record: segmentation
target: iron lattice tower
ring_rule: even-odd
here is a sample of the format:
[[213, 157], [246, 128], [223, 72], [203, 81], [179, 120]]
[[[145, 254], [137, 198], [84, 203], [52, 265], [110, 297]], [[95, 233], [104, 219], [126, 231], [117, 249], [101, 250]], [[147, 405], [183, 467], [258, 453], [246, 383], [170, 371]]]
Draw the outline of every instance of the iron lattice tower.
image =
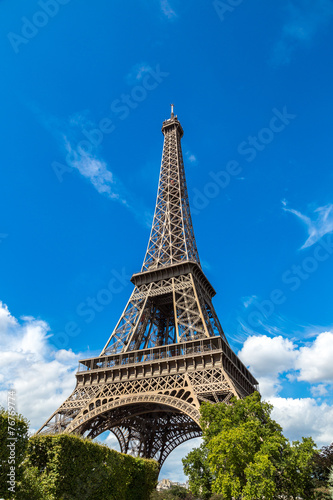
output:
[[118, 439], [122, 452], [157, 460], [161, 466], [172, 450], [184, 441], [201, 435], [199, 407], [202, 401], [229, 403], [230, 397], [242, 398], [256, 391], [258, 383], [229, 346], [212, 303], [215, 291], [203, 272], [200, 263], [191, 218], [181, 146], [183, 130], [171, 107], [171, 118], [163, 122], [164, 144], [155, 212], [147, 250], [141, 271], [131, 277], [134, 289], [122, 315], [99, 357], [80, 361], [76, 387], [73, 392], [40, 429], [38, 433], [76, 433], [93, 438], [109, 429]]

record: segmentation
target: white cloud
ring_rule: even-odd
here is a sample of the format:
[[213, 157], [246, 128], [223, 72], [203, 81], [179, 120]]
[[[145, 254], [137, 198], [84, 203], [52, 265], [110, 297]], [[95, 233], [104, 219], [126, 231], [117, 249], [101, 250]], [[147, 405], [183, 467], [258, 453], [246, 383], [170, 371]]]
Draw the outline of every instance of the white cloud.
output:
[[176, 18], [177, 16], [176, 12], [174, 11], [170, 5], [168, 0], [160, 0], [160, 3], [161, 9], [164, 15], [170, 20]]
[[238, 344], [243, 344], [248, 337], [255, 336], [266, 335], [270, 337], [276, 337], [280, 336], [284, 338], [289, 338], [296, 335], [298, 338], [303, 337], [305, 328], [296, 323], [290, 319], [280, 314], [276, 313], [273, 303], [269, 301], [260, 299], [258, 296], [246, 296], [241, 298], [241, 306], [235, 319], [235, 327], [229, 337]]
[[255, 372], [255, 376], [263, 376], [267, 374], [273, 375], [275, 376], [283, 372], [288, 371], [293, 368], [297, 354], [295, 350], [295, 346], [291, 341], [280, 336], [272, 338], [263, 335], [261, 336], [252, 336], [246, 340], [241, 350], [238, 354], [241, 360]]
[[[88, 110], [84, 110], [73, 114], [69, 117], [68, 122], [71, 127], [78, 128], [81, 130], [89, 127], [90, 128], [94, 128], [94, 124], [89, 118], [89, 114]], [[52, 119], [53, 122], [56, 119]]]
[[106, 161], [101, 157], [100, 148], [104, 138], [103, 134], [92, 120], [89, 119], [89, 112], [86, 110], [71, 115], [66, 121], [52, 115], [47, 115], [34, 104], [30, 104], [29, 107], [35, 113], [42, 124], [52, 135], [56, 140], [62, 150], [66, 155], [66, 164], [59, 170], [59, 162], [53, 162], [52, 166], [59, 181], [62, 182], [64, 175], [68, 175], [72, 168], [76, 170], [92, 184], [99, 193], [106, 195], [110, 198], [119, 202], [134, 212], [126, 201], [127, 195], [126, 190], [122, 184], [111, 171]]
[[19, 321], [10, 314], [6, 305], [0, 302], [0, 363], [2, 373], [0, 391], [0, 405], [6, 407], [8, 389], [13, 387], [16, 391], [17, 405], [17, 411], [29, 419], [33, 430], [37, 430], [44, 422], [71, 393], [75, 384], [75, 372], [77, 368], [79, 356], [74, 354], [71, 350], [63, 350], [55, 351], [51, 346], [48, 340], [50, 336], [48, 323], [28, 316]]
[[[101, 156], [99, 150], [99, 145], [103, 139], [103, 135], [101, 131], [97, 130], [96, 126], [86, 118], [85, 114], [77, 114], [69, 119], [70, 127], [67, 126], [67, 134], [58, 133], [57, 139], [61, 141], [62, 146], [66, 153], [66, 159], [67, 165], [78, 171], [81, 175], [89, 181], [99, 193], [105, 195], [110, 199], [114, 200], [120, 203], [130, 211], [140, 223], [146, 227], [151, 225], [147, 223], [147, 211], [141, 199], [133, 202], [133, 196], [119, 179], [111, 171], [109, 165]], [[88, 150], [83, 149], [88, 145]], [[131, 204], [127, 201], [132, 199]]]
[[72, 145], [69, 139], [65, 136], [64, 140], [65, 148], [68, 154], [69, 162], [70, 166], [78, 170], [82, 176], [89, 180], [98, 192], [103, 194], [107, 194], [109, 198], [118, 200], [127, 205], [127, 201], [120, 196], [119, 192], [115, 192], [115, 180], [105, 161], [90, 153], [83, 151], [80, 147], [76, 147]]
[[290, 63], [294, 51], [300, 47], [306, 45], [310, 45], [317, 33], [328, 26], [333, 16], [333, 4], [331, 0], [318, 0], [314, 1], [308, 0], [289, 1], [287, 9], [288, 13], [287, 19], [282, 29], [281, 35], [273, 50], [272, 63], [277, 65]]
[[273, 338], [263, 335], [259, 336], [251, 336], [245, 342], [242, 349], [237, 353], [240, 358], [258, 380], [259, 384], [259, 390], [264, 398], [268, 398], [278, 394], [281, 388], [279, 380], [279, 375], [293, 369], [297, 355], [294, 344], [289, 340], [279, 336]]
[[[4, 334], [6, 334], [13, 328], [17, 325], [17, 321], [10, 313], [7, 306], [1, 302], [0, 301], [1, 306], [0, 307], [0, 330], [4, 336]], [[0, 345], [1, 343], [1, 336], [0, 338]]]
[[290, 209], [285, 206], [286, 202], [282, 201], [284, 205], [283, 210], [289, 212], [297, 216], [306, 226], [308, 234], [308, 238], [302, 246], [301, 249], [304, 249], [311, 246], [321, 239], [325, 235], [333, 231], [333, 204], [329, 204], [322, 207], [318, 207], [314, 212], [315, 217], [312, 219], [308, 216], [294, 209]]
[[196, 156], [188, 151], [185, 154], [186, 158], [189, 163], [197, 163], [197, 159]]
[[324, 332], [319, 334], [312, 344], [300, 348], [295, 366], [300, 372], [297, 380], [311, 382], [329, 382], [333, 383], [333, 332]]
[[281, 425], [286, 436], [292, 440], [299, 440], [303, 437], [312, 437], [318, 446], [328, 445], [332, 442], [333, 430], [333, 407], [325, 403], [318, 403], [315, 399], [309, 398], [303, 398], [295, 399], [291, 398], [273, 397], [268, 400], [274, 406], [272, 417]]
[[324, 384], [319, 384], [318, 386], [314, 386], [310, 388], [311, 393], [314, 397], [318, 397], [325, 396], [328, 394], [328, 390], [326, 385]]
[[250, 369], [256, 377], [261, 377], [267, 381], [267, 377], [272, 380], [276, 380], [279, 375], [286, 372], [290, 381], [294, 380], [303, 381], [311, 383], [333, 383], [333, 332], [322, 332], [316, 336], [314, 340], [300, 347], [296, 345], [290, 340], [279, 336], [271, 338], [265, 335], [254, 335], [246, 339], [242, 348], [237, 354], [240, 358]]
[[[78, 171], [86, 180], [92, 184], [97, 191], [111, 199], [120, 203], [129, 210], [142, 225], [148, 227], [146, 206], [141, 199], [134, 199], [135, 195], [129, 191], [122, 181], [111, 171], [110, 166], [102, 156], [100, 152], [105, 136], [93, 120], [89, 119], [89, 111], [85, 110], [74, 114], [65, 120], [43, 112], [35, 103], [29, 103], [29, 108], [37, 117], [46, 130], [54, 137], [63, 153], [66, 157], [62, 163], [55, 161], [51, 163], [57, 179], [61, 182], [74, 170]], [[145, 72], [152, 68], [143, 63], [132, 68], [133, 78], [140, 80]]]
[[[248, 337], [238, 354], [240, 358], [250, 369], [259, 382], [259, 389], [264, 399], [268, 401], [274, 405], [273, 418], [279, 422], [288, 438], [294, 440], [299, 439], [303, 436], [312, 436], [318, 446], [327, 445], [332, 441], [333, 431], [333, 408], [331, 404], [332, 398], [322, 401], [322, 397], [329, 398], [328, 384], [333, 384], [333, 332], [322, 332], [315, 337], [313, 341], [301, 346], [281, 336], [271, 338], [264, 335]], [[304, 386], [296, 387], [299, 382], [317, 383], [317, 385], [308, 388], [313, 397], [293, 398], [285, 398], [280, 396], [284, 380], [288, 380], [289, 388], [298, 393], [304, 390]]]
[[255, 295], [251, 295], [253, 296], [246, 296], [242, 298], [243, 305], [246, 309], [255, 302], [259, 298]]
[[145, 74], [152, 71], [152, 67], [147, 63], [145, 62], [141, 62], [136, 64], [135, 64], [131, 69], [125, 78], [126, 82], [131, 85], [136, 84], [141, 81]]

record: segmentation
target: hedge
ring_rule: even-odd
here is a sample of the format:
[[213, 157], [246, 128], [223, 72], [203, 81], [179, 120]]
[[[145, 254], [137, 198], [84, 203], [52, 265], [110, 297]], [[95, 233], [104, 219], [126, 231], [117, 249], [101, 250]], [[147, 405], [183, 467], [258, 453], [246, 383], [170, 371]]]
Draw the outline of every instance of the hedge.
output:
[[34, 436], [29, 440], [25, 465], [24, 477], [21, 482], [16, 499], [21, 500], [72, 500], [76, 499], [85, 500], [148, 500], [152, 491], [156, 486], [158, 474], [158, 465], [156, 461], [138, 458], [120, 453], [105, 446], [77, 436], [64, 434], [56, 436], [52, 435]]
[[8, 499], [13, 497], [16, 491], [16, 483], [21, 480], [23, 472], [22, 462], [24, 458], [28, 440], [28, 421], [22, 416], [11, 410], [8, 411], [0, 406], [0, 498]]

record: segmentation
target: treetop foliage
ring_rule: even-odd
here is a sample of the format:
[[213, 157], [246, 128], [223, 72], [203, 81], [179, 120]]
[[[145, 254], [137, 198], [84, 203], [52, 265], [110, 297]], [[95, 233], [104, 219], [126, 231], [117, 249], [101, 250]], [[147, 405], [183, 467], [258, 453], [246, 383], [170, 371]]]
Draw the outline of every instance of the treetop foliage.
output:
[[161, 491], [154, 491], [151, 495], [150, 500], [196, 500], [190, 491], [183, 487], [178, 485], [173, 485], [170, 489]]
[[276, 433], [277, 432], [282, 433], [282, 429], [280, 425], [271, 419], [272, 405], [266, 402], [262, 402], [259, 392], [255, 392], [249, 397], [242, 399], [231, 398], [231, 404], [227, 405], [224, 403], [210, 404], [212, 403], [203, 403], [200, 409], [201, 417], [201, 424], [203, 432], [204, 441], [209, 440], [220, 433], [222, 430], [227, 431], [245, 423], [257, 427], [261, 425], [264, 432]]
[[314, 461], [317, 452], [312, 438], [302, 438], [302, 442], [296, 441], [291, 443], [283, 436], [281, 426], [271, 418], [272, 405], [262, 401], [259, 393], [255, 392], [244, 399], [233, 399], [229, 405], [222, 403], [215, 404], [203, 403], [201, 410], [201, 424], [203, 431], [203, 446], [189, 453], [183, 461], [185, 473], [189, 476], [190, 489], [204, 499], [208, 499], [212, 493], [219, 494], [226, 500], [238, 499], [247, 500], [273, 500], [284, 495], [289, 499], [312, 499], [315, 486], [313, 479]]

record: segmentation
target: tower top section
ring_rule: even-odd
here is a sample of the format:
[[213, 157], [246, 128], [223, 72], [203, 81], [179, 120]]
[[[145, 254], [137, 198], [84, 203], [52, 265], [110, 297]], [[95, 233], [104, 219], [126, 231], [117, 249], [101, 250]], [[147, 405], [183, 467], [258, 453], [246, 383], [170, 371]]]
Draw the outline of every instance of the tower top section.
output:
[[165, 131], [173, 128], [178, 131], [179, 135], [181, 139], [184, 133], [183, 129], [178, 119], [177, 115], [174, 114], [174, 104], [171, 104], [171, 114], [170, 119], [165, 120], [162, 125], [162, 131], [165, 136]]
[[157, 198], [151, 233], [146, 254], [143, 265], [142, 272], [189, 261], [196, 262], [200, 267], [200, 263], [193, 230], [184, 167], [181, 145], [181, 139], [183, 135], [183, 129], [177, 117], [174, 113], [174, 105], [171, 104], [171, 117], [162, 123], [162, 132], [164, 136], [164, 141]]

